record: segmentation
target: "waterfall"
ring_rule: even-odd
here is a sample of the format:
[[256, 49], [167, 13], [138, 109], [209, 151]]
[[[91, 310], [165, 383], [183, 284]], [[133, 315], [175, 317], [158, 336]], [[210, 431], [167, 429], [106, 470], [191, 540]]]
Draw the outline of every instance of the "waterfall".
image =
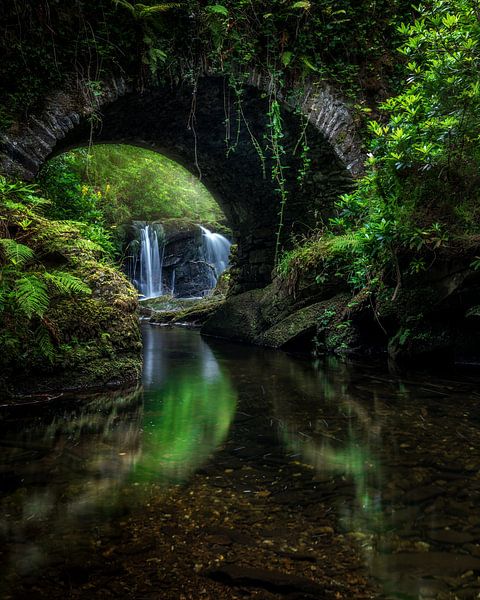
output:
[[231, 242], [226, 238], [220, 234], [212, 232], [203, 226], [199, 225], [202, 232], [202, 238], [204, 258], [207, 263], [213, 267], [211, 282], [211, 288], [215, 287], [217, 281], [222, 272], [228, 267], [228, 261], [230, 252]]
[[182, 297], [195, 297], [208, 296], [216, 286], [218, 278], [228, 266], [231, 242], [221, 234], [212, 232], [199, 224], [200, 233], [195, 227], [187, 231], [171, 229], [170, 223], [168, 236], [159, 222], [132, 221], [130, 233], [130, 241], [127, 247], [128, 254], [125, 266], [128, 276], [143, 298], [155, 298], [166, 294]]
[[159, 232], [162, 234], [161, 226], [145, 223], [141, 223], [139, 229], [140, 246], [139, 251], [139, 276], [134, 278], [133, 282], [141, 294], [146, 298], [153, 298], [163, 295], [162, 278], [162, 270], [164, 246], [163, 241], [163, 236], [159, 237]]

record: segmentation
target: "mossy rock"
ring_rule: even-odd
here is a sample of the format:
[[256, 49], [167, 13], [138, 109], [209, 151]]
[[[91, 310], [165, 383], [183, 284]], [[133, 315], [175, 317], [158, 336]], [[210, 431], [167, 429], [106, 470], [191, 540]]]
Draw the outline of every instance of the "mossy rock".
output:
[[[182, 324], [187, 324], [193, 327], [200, 327], [222, 305], [224, 300], [223, 295], [219, 295], [200, 299], [177, 299], [165, 296], [157, 299], [153, 299], [146, 301], [142, 301], [144, 311], [151, 311], [148, 315], [150, 323], [157, 325]], [[158, 307], [156, 308], [148, 308], [146, 307]]]
[[47, 392], [53, 390], [79, 390], [89, 388], [114, 387], [135, 382], [141, 375], [142, 364], [141, 353], [142, 347], [137, 309], [137, 293], [122, 273], [112, 266], [88, 258], [83, 262], [78, 259], [69, 262], [70, 272], [83, 280], [92, 290], [91, 295], [53, 295], [45, 319], [55, 341], [54, 354], [50, 360], [40, 354], [34, 345], [19, 356], [12, 356], [4, 366], [7, 373], [6, 385], [11, 393], [30, 393], [38, 391]]
[[256, 344], [258, 343], [259, 337], [268, 326], [261, 312], [261, 307], [260, 303], [264, 294], [264, 289], [257, 289], [248, 291], [238, 295], [228, 297], [216, 311], [213, 316], [206, 321], [201, 330], [202, 334]]
[[311, 305], [296, 311], [288, 316], [265, 331], [261, 337], [261, 343], [266, 346], [288, 350], [294, 350], [302, 352], [310, 352], [313, 348], [313, 340], [323, 319], [329, 318], [332, 301], [328, 300]]
[[152, 314], [148, 320], [151, 324], [156, 325], [167, 325], [172, 323], [172, 322], [178, 314], [178, 311], [173, 311], [175, 310], [170, 311], [164, 310], [166, 311], [157, 311]]
[[[140, 377], [142, 365], [141, 353], [142, 347], [138, 317], [137, 293], [129, 281], [115, 266], [104, 259], [101, 252], [82, 238], [74, 223], [51, 221], [31, 211], [27, 242], [35, 250], [37, 270], [42, 271], [52, 267], [51, 262], [52, 253], [62, 257], [61, 269], [87, 284], [92, 293], [68, 293], [52, 288], [49, 292], [48, 307], [42, 317], [42, 323], [49, 336], [50, 351], [46, 354], [34, 333], [39, 321], [21, 322], [21, 329], [10, 313], [6, 315], [6, 325], [1, 333], [4, 338], [9, 337], [11, 351], [0, 356], [0, 366], [3, 372], [3, 385], [9, 394], [41, 391], [111, 387], [133, 382]], [[5, 217], [13, 226], [20, 217], [13, 211]]]
[[154, 314], [157, 312], [170, 312], [168, 311], [176, 312], [189, 309], [204, 301], [204, 299], [194, 298], [176, 298], [169, 295], [164, 295], [156, 298], [142, 299], [139, 302], [140, 307], [144, 310], [150, 309]]

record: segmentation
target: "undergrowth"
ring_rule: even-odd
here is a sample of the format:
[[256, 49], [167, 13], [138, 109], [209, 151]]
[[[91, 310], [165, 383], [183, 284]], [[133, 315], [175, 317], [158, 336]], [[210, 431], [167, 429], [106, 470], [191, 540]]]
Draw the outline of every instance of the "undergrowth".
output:
[[[399, 26], [399, 33], [406, 38], [400, 52], [407, 60], [409, 73], [402, 92], [382, 103], [385, 121], [371, 121], [369, 125], [372, 137], [365, 175], [360, 178], [354, 191], [339, 198], [334, 216], [327, 226], [295, 249], [283, 255], [277, 271], [283, 277], [294, 277], [294, 272], [309, 269], [316, 270], [319, 281], [328, 272], [340, 271], [348, 280], [354, 292], [364, 288], [374, 289], [386, 284], [394, 289], [393, 300], [398, 295], [404, 276], [419, 275], [428, 270], [439, 256], [463, 251], [469, 261], [478, 250], [480, 229], [479, 196], [480, 153], [477, 145], [480, 134], [480, 86], [478, 80], [480, 61], [480, 27], [476, 5], [468, 0], [436, 0], [431, 5], [419, 7], [420, 15], [413, 24]], [[479, 266], [478, 256], [469, 265], [475, 269]]]
[[45, 218], [42, 213], [48, 208], [49, 202], [38, 195], [36, 186], [10, 182], [0, 176], [0, 313], [2, 324], [0, 331], [0, 344], [4, 350], [0, 361], [5, 365], [21, 367], [23, 363], [47, 360], [51, 363], [56, 359], [60, 333], [49, 315], [51, 307], [66, 298], [91, 295], [92, 291], [77, 271], [78, 264], [93, 261], [108, 260], [104, 250], [96, 241], [81, 234], [89, 233], [84, 225], [69, 221], [56, 221]]

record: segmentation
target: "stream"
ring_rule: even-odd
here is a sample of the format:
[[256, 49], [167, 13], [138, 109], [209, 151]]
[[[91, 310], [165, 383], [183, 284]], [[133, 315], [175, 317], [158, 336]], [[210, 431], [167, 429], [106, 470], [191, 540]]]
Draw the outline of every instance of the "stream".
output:
[[420, 376], [401, 379], [376, 366], [327, 359], [315, 364], [280, 352], [203, 338], [196, 331], [143, 325], [144, 359], [143, 385], [135, 389], [70, 397], [49, 406], [7, 410], [0, 414], [0, 598], [159, 598], [163, 599], [236, 598], [350, 598], [447, 599], [480, 597], [480, 395], [477, 377], [459, 372], [449, 377]]

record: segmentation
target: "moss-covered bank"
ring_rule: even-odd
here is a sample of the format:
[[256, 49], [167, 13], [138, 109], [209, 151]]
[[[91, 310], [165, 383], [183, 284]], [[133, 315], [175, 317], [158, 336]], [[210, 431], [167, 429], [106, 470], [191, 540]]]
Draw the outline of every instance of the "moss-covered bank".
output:
[[322, 271], [322, 277], [318, 278], [319, 264], [314, 262], [307, 268], [297, 270], [294, 277], [278, 276], [268, 287], [229, 297], [205, 324], [201, 333], [310, 355], [331, 353], [347, 356], [375, 356], [387, 358], [400, 366], [441, 365], [457, 363], [466, 364], [480, 364], [478, 341], [480, 334], [479, 306], [480, 290], [480, 272], [475, 267], [475, 257], [479, 251], [478, 244], [473, 244], [460, 254], [452, 249], [439, 251], [435, 262], [426, 273], [416, 274], [402, 273], [402, 285], [397, 290], [395, 280], [384, 279], [373, 288], [355, 292], [345, 278], [339, 277], [337, 269], [329, 268]]
[[10, 184], [2, 180], [0, 242], [1, 277], [0, 282], [0, 313], [2, 320], [0, 341], [3, 351], [0, 356], [0, 380], [4, 394], [43, 392], [58, 389], [77, 389], [118, 385], [137, 380], [141, 371], [141, 344], [137, 314], [137, 298], [135, 290], [122, 274], [104, 256], [101, 248], [92, 241], [81, 236], [79, 224], [67, 221], [52, 221], [42, 216], [41, 208], [45, 201], [35, 196], [33, 187]]

